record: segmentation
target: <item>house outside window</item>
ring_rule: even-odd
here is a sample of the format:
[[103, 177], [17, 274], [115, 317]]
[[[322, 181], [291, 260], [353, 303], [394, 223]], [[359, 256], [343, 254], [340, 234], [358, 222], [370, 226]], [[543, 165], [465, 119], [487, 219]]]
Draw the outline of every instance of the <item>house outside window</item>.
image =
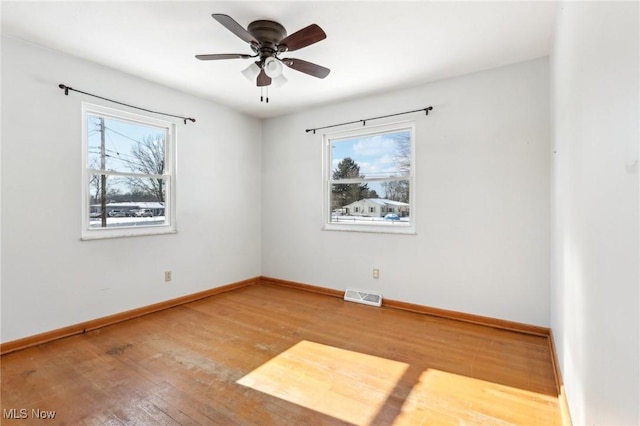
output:
[[175, 124], [165, 121], [87, 103], [83, 103], [82, 111], [83, 125], [82, 239], [93, 239], [170, 233], [175, 232]]
[[324, 155], [323, 159], [324, 187], [324, 220], [323, 229], [328, 230], [415, 234], [415, 190], [414, 186], [415, 164], [415, 127], [412, 121], [363, 128], [324, 135]]

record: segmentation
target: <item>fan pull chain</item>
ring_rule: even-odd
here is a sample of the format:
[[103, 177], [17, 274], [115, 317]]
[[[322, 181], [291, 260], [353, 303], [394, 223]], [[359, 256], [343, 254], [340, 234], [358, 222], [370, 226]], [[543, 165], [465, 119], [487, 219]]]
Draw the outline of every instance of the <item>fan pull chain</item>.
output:
[[[268, 86], [262, 86], [261, 87], [261, 91], [260, 102], [264, 102], [269, 103]], [[265, 88], [265, 87], [266, 87], [266, 91]]]

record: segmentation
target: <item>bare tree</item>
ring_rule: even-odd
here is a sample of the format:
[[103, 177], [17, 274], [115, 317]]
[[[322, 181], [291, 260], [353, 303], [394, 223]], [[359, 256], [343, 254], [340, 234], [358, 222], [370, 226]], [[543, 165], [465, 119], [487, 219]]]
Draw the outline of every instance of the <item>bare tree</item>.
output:
[[397, 150], [394, 159], [398, 167], [399, 171], [409, 173], [411, 166], [411, 144], [410, 135], [407, 131], [394, 135], [394, 139], [397, 145]]
[[[397, 145], [397, 149], [394, 158], [395, 163], [400, 175], [408, 175], [411, 167], [411, 144], [409, 132], [403, 132], [395, 135], [394, 139]], [[410, 194], [409, 181], [407, 180], [398, 180], [383, 183], [383, 187], [385, 191], [385, 198], [388, 199], [408, 203]]]
[[[89, 178], [90, 198], [91, 204], [100, 202], [101, 188], [101, 180], [100, 175], [95, 174], [91, 174]], [[93, 158], [90, 168], [94, 169], [98, 169], [99, 167], [97, 160]]]
[[[159, 135], [149, 135], [143, 138], [132, 150], [131, 155], [137, 159], [129, 164], [133, 172], [151, 175], [163, 175], [165, 166], [165, 137], [163, 133]], [[165, 183], [163, 178], [157, 177], [152, 178], [130, 177], [128, 181], [132, 191], [152, 196], [155, 199], [160, 202], [165, 202]]]

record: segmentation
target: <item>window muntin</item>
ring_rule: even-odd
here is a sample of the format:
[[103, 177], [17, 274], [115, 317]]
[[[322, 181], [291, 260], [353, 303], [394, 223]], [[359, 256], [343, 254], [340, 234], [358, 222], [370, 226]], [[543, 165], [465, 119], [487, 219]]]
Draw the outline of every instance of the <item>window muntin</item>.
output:
[[414, 126], [412, 122], [405, 122], [325, 135], [325, 157], [324, 174], [325, 178], [324, 229], [337, 230], [407, 233], [415, 233], [414, 212]]
[[163, 121], [90, 104], [83, 104], [83, 174], [82, 239], [89, 239], [175, 232], [175, 182], [175, 124]]

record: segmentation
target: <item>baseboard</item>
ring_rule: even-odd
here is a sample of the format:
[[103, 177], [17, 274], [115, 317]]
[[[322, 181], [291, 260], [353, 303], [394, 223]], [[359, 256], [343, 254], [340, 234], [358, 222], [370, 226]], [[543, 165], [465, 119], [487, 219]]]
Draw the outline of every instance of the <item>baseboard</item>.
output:
[[[260, 276], [150, 305], [92, 320], [0, 344], [0, 356], [23, 349], [66, 337], [82, 333], [195, 301], [226, 292], [261, 283], [272, 284], [339, 298], [343, 298], [344, 292], [339, 290], [269, 277]], [[563, 422], [564, 426], [571, 426], [571, 421], [568, 404], [563, 384], [553, 337], [551, 329], [543, 327], [443, 309], [436, 308], [389, 299], [383, 299], [383, 307], [393, 308], [423, 314], [435, 316], [539, 336], [547, 337], [549, 344]]]
[[[550, 328], [527, 324], [471, 314], [437, 308], [383, 298], [382, 306], [392, 308], [423, 314], [467, 322], [502, 329], [539, 336], [546, 337], [550, 336]], [[343, 297], [344, 291], [306, 284], [270, 277], [262, 276], [261, 282], [274, 284], [341, 298]]]
[[0, 355], [4, 355], [8, 353], [34, 346], [62, 338], [78, 334], [135, 318], [202, 299], [225, 292], [260, 283], [260, 277], [256, 277], [192, 294], [142, 307], [69, 326], [0, 344]]
[[550, 330], [549, 328], [511, 321], [478, 315], [414, 304], [395, 300], [383, 299], [383, 306], [434, 316], [456, 320], [506, 330], [544, 337], [548, 337]]
[[562, 424], [565, 426], [571, 426], [572, 424], [568, 402], [565, 391], [562, 378], [559, 361], [557, 354], [553, 332], [550, 330], [549, 338], [548, 339], [555, 379], [558, 392], [558, 402], [559, 402], [562, 419]]
[[[92, 330], [170, 308], [225, 292], [262, 282], [330, 296], [339, 298], [343, 298], [344, 292], [339, 290], [270, 277], [261, 276], [169, 300], [81, 323], [0, 344], [0, 356], [8, 353], [54, 340]], [[487, 326], [540, 336], [550, 337], [550, 329], [543, 327], [443, 309], [388, 299], [383, 299], [382, 306], [392, 308]]]
[[[563, 426], [568, 426], [572, 425], [567, 399], [563, 384], [553, 337], [552, 330], [549, 328], [466, 313], [448, 310], [383, 298], [382, 306], [392, 308], [466, 322], [538, 336], [547, 338], [549, 346], [557, 389]], [[341, 298], [345, 295], [343, 291], [264, 276], [259, 280], [263, 283], [273, 284], [306, 291]]]
[[276, 284], [277, 285], [320, 294], [341, 298], [343, 297], [344, 293], [343, 291], [312, 285], [299, 283], [297, 282], [262, 276], [259, 280], [264, 283]]

